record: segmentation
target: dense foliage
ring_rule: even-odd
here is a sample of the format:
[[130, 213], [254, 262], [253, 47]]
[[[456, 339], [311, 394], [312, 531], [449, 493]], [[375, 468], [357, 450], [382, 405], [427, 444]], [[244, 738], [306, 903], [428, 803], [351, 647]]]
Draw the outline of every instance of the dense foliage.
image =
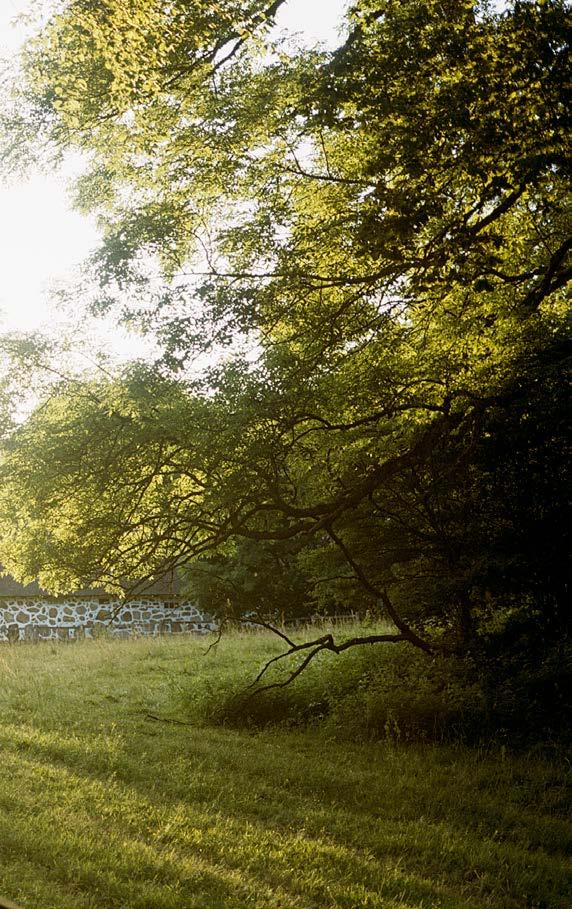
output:
[[11, 143], [27, 149], [76, 147], [89, 154], [90, 168], [76, 186], [77, 205], [99, 216], [104, 242], [91, 263], [91, 284], [78, 290], [93, 309], [111, 311], [157, 336], [165, 353], [155, 366], [134, 365], [121, 374], [61, 384], [4, 446], [0, 546], [2, 563], [22, 579], [37, 576], [53, 591], [97, 579], [111, 588], [172, 568], [184, 573], [192, 590], [217, 611], [270, 616], [369, 610], [391, 619], [398, 633], [388, 636], [430, 650], [440, 646], [467, 649], [519, 622], [538, 624], [542, 638], [562, 634], [566, 591], [566, 381], [569, 358], [567, 287], [572, 276], [569, 202], [568, 9], [560, 0], [512, 3], [501, 13], [473, 0], [356, 0], [349, 8], [346, 39], [335, 51], [296, 49], [275, 40], [270, 28], [279, 3], [130, 0], [69, 0], [25, 51], [18, 103], [6, 113]]

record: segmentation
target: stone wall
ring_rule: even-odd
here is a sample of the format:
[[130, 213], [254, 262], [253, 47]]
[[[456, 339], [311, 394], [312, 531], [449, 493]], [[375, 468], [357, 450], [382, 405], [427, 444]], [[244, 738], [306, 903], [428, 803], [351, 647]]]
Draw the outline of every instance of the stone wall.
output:
[[143, 599], [130, 602], [117, 609], [118, 603], [92, 597], [88, 599], [71, 599], [63, 601], [35, 598], [17, 598], [0, 600], [0, 642], [10, 642], [20, 640], [69, 640], [106, 634], [121, 637], [128, 637], [132, 635], [149, 635], [187, 633], [204, 633], [216, 627], [210, 618], [202, 615], [194, 605], [189, 603], [167, 603], [158, 599]]

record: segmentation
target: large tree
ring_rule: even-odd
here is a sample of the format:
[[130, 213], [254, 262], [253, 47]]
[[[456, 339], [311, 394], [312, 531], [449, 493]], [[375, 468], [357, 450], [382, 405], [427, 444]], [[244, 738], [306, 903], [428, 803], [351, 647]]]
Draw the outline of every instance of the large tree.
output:
[[[188, 573], [203, 595], [245, 608], [245, 564], [257, 564], [272, 580], [252, 596], [268, 614], [287, 603], [288, 585], [312, 607], [377, 609], [396, 626], [387, 636], [431, 651], [444, 636], [467, 647], [494, 606], [562, 615], [564, 537], [553, 528], [562, 517], [566, 403], [564, 389], [569, 352], [567, 288], [570, 279], [567, 8], [564, 2], [514, 2], [502, 14], [472, 0], [359, 0], [349, 7], [346, 39], [334, 52], [299, 50], [275, 42], [269, 28], [280, 4], [70, 0], [25, 51], [18, 104], [6, 113], [12, 143], [79, 148], [89, 153], [90, 167], [75, 187], [78, 206], [99, 216], [104, 239], [91, 264], [91, 285], [80, 289], [94, 309], [113, 309], [158, 337], [165, 354], [154, 367], [134, 367], [121, 376], [64, 385], [8, 440], [3, 459], [1, 559], [19, 577], [38, 576], [52, 589], [98, 578], [111, 587], [173, 566]], [[195, 358], [206, 365], [197, 379]]]

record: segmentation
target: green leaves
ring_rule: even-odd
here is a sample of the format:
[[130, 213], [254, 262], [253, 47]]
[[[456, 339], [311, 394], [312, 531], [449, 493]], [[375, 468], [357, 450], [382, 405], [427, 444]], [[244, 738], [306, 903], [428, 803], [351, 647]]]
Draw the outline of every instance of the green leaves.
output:
[[[343, 598], [363, 609], [388, 588], [403, 615], [420, 626], [429, 618], [471, 636], [470, 612], [494, 587], [499, 603], [538, 593], [538, 581], [507, 568], [503, 587], [497, 565], [524, 563], [519, 521], [539, 533], [525, 502], [516, 502], [510, 488], [532, 489], [552, 514], [559, 467], [546, 488], [523, 456], [510, 468], [502, 434], [515, 431], [511, 410], [518, 400], [522, 452], [535, 437], [539, 411], [549, 408], [534, 389], [565, 368], [570, 260], [566, 83], [567, 51], [565, 3], [518, 2], [501, 15], [482, 3], [435, 0], [357, 0], [348, 12], [349, 36], [334, 53], [286, 49], [267, 34], [277, 3], [91, 3], [73, 0], [27, 50], [22, 104], [50, 141], [89, 150], [92, 167], [77, 186], [78, 206], [99, 217], [105, 240], [90, 266], [95, 296], [159, 338], [165, 351], [155, 368], [64, 391], [15, 434], [5, 467], [4, 513], [15, 499], [22, 510], [18, 533], [4, 537], [5, 562], [17, 573], [44, 571], [53, 584], [97, 574], [107, 583], [168, 567], [203, 567], [202, 596], [225, 600], [229, 579], [241, 588], [234, 600], [246, 609], [248, 565], [263, 565], [256, 595], [271, 611], [290, 581], [302, 600], [336, 609]], [[282, 589], [272, 576], [272, 558], [288, 555]], [[494, 482], [489, 452], [499, 452], [506, 482]], [[207, 364], [199, 380], [187, 370], [198, 355]]]

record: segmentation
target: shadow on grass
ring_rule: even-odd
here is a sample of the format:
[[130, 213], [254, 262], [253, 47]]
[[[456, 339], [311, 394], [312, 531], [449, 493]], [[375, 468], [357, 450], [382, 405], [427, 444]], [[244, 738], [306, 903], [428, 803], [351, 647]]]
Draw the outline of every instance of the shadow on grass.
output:
[[[16, 782], [21, 778], [29, 788], [27, 800], [20, 800], [17, 810], [1, 805], [3, 860], [25, 856], [40, 877], [87, 894], [97, 892], [100, 906], [196, 907], [281, 906], [419, 906], [430, 900], [430, 906], [474, 906], [474, 902], [449, 899], [445, 883], [424, 881], [421, 877], [392, 863], [386, 864], [366, 850], [346, 847], [302, 831], [288, 832], [260, 823], [252, 823], [221, 810], [199, 809], [182, 801], [165, 807], [146, 798], [133, 787], [109, 780], [99, 780], [46, 764], [38, 755], [24, 759], [15, 756], [4, 764]], [[52, 804], [42, 807], [37, 800], [48, 786]], [[30, 825], [29, 812], [34, 812], [34, 825]]]
[[[568, 905], [564, 842], [568, 834], [563, 815], [562, 774], [547, 762], [485, 757], [466, 749], [330, 743], [323, 735], [270, 730], [257, 734], [218, 728], [189, 727], [145, 721], [147, 711], [168, 716], [174, 705], [174, 684], [189, 684], [201, 672], [205, 698], [208, 694], [207, 671], [220, 677], [242, 656], [229, 649], [225, 663], [195, 670], [197, 646], [182, 641], [66, 648], [18, 648], [2, 654], [0, 741], [0, 889], [29, 909], [326, 909], [438, 909], [559, 909]], [[239, 671], [252, 672], [251, 655]]]
[[9, 772], [19, 799], [1, 798], [0, 805], [10, 832], [4, 842], [10, 856], [25, 855], [42, 874], [84, 894], [99, 893], [99, 906], [152, 907], [316, 906], [389, 907], [566, 906], [564, 867], [558, 854], [566, 828], [563, 820], [532, 806], [545, 784], [520, 768], [520, 779], [528, 784], [526, 798], [498, 800], [510, 792], [516, 774], [508, 767], [437, 749], [325, 746], [317, 737], [279, 734], [251, 736], [237, 733], [175, 727], [148, 727], [142, 722], [94, 735], [18, 726], [5, 727], [2, 733], [4, 757], [3, 775]]

